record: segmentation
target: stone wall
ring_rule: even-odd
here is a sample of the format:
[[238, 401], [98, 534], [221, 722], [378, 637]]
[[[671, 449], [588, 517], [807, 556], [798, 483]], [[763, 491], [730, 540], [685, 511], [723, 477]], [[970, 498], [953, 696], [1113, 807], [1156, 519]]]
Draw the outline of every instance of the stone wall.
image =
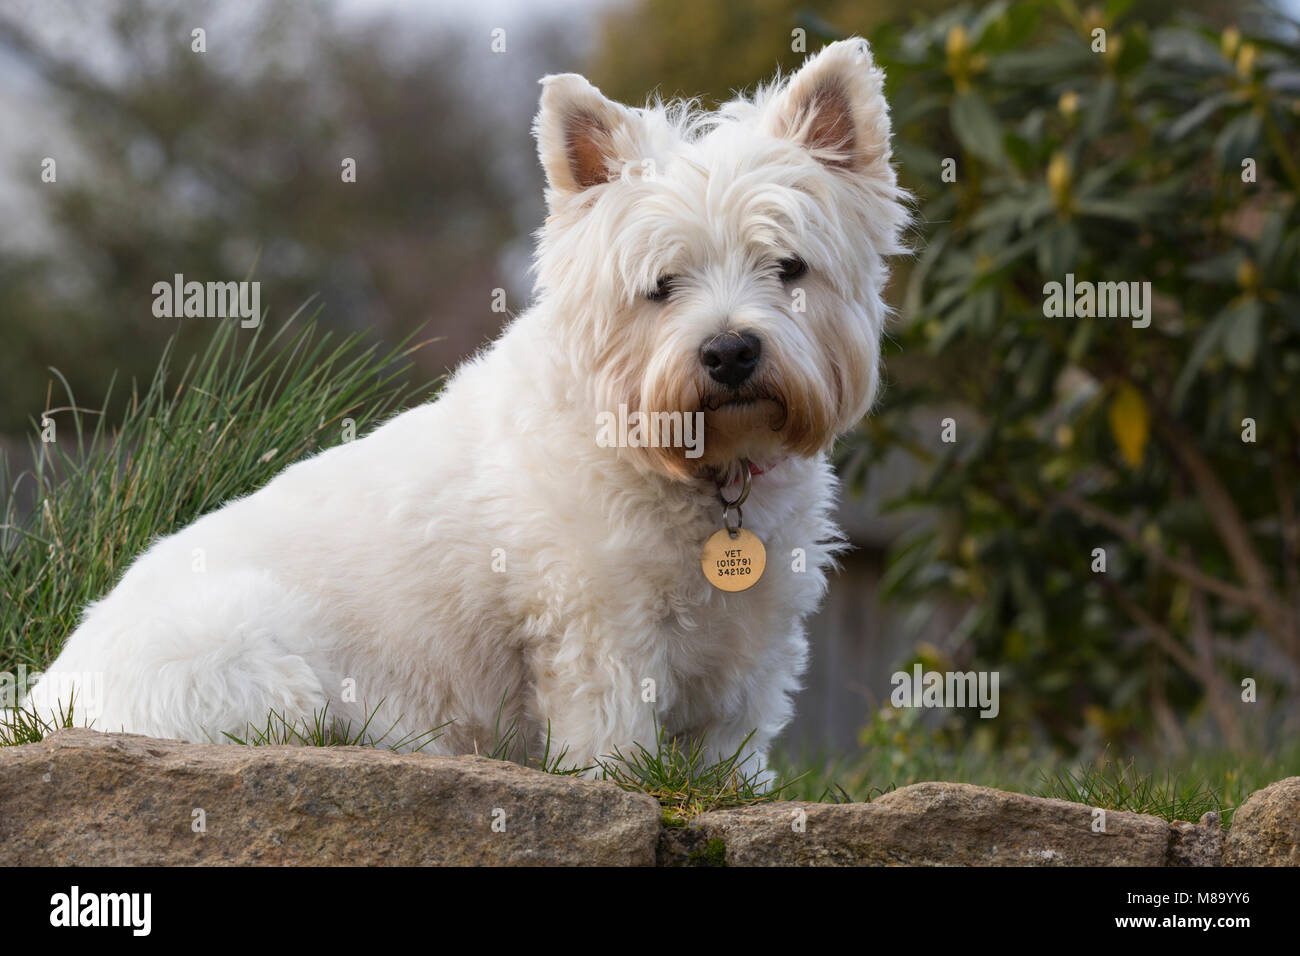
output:
[[258, 747], [189, 744], [130, 735], [66, 729], [37, 744], [0, 749], [0, 859], [8, 865], [260, 864], [367, 865], [957, 865], [1128, 866], [1300, 865], [1300, 777], [1289, 778], [1254, 794], [1239, 810], [1226, 836], [1213, 815], [1194, 825], [962, 784], [926, 783], [901, 788], [865, 804], [778, 803], [704, 814], [685, 827], [664, 827], [657, 801], [607, 783], [546, 774], [481, 757], [407, 755], [362, 748]]

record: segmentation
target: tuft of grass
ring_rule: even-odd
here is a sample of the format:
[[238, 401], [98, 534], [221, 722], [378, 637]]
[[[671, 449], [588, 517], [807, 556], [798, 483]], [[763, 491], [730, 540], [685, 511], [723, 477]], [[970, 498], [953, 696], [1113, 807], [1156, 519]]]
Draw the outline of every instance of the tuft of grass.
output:
[[627, 790], [646, 793], [656, 798], [663, 808], [663, 822], [669, 826], [683, 825], [697, 815], [714, 810], [738, 808], [781, 799], [795, 781], [765, 788], [757, 766], [745, 767], [754, 758], [752, 754], [742, 757], [752, 737], [752, 732], [733, 753], [716, 761], [708, 760], [704, 743], [701, 739], [680, 740], [659, 727], [654, 750], [638, 743], [626, 754], [616, 750], [609, 758], [599, 761], [602, 779], [611, 781]]
[[113, 382], [99, 410], [81, 408], [62, 374], [52, 369], [66, 397], [61, 406], [49, 399], [40, 419], [53, 423], [53, 442], [41, 441], [42, 422], [33, 422], [30, 469], [16, 473], [7, 456], [0, 455], [0, 671], [13, 671], [20, 663], [39, 670], [54, 658], [87, 603], [109, 591], [131, 560], [152, 542], [226, 502], [256, 490], [293, 460], [346, 439], [345, 427], [356, 434], [404, 406], [419, 390], [404, 384], [411, 354], [423, 343], [382, 350], [359, 334], [340, 338], [318, 328], [314, 317], [297, 322], [306, 305], [272, 332], [265, 321], [253, 332], [233, 323], [220, 323], [205, 350], [177, 371], [172, 340], [152, 380], [142, 388], [133, 382], [126, 395], [115, 397]]
[[41, 716], [34, 708], [18, 707], [11, 709], [0, 709], [0, 747], [21, 745], [40, 742], [48, 734], [59, 729], [68, 729], [74, 727], [72, 696], [70, 696], [66, 706], [60, 703], [57, 711], [52, 711], [46, 716]]
[[1225, 810], [1223, 798], [1204, 781], [1190, 779], [1181, 774], [1166, 771], [1163, 776], [1139, 772], [1132, 757], [1127, 764], [1103, 760], [1097, 764], [1074, 768], [1067, 767], [1044, 773], [1040, 794], [1108, 810], [1125, 810], [1158, 816], [1168, 820], [1195, 820], [1207, 811]]
[[1198, 821], [1206, 811], [1218, 812], [1222, 826], [1227, 827], [1236, 808], [1255, 791], [1286, 777], [1300, 774], [1300, 743], [1292, 742], [1261, 752], [1204, 751], [1182, 755], [1154, 754], [1138, 750], [1117, 759], [1106, 751], [1095, 757], [1066, 756], [1054, 751], [1023, 746], [999, 747], [974, 735], [956, 738], [928, 726], [917, 712], [888, 709], [872, 718], [860, 736], [861, 752], [833, 760], [794, 761], [789, 754], [773, 753], [774, 766], [813, 766], [797, 783], [792, 797], [805, 800], [868, 800], [892, 789], [923, 781], [963, 782], [1037, 796], [1060, 798], [1098, 808], [1151, 814], [1166, 820]]
[[482, 754], [497, 760], [509, 760], [553, 774], [569, 776], [588, 775], [617, 784], [625, 790], [649, 794], [660, 802], [664, 826], [683, 826], [696, 815], [713, 810], [729, 809], [788, 798], [787, 791], [800, 784], [800, 777], [765, 789], [757, 767], [746, 767], [754, 759], [752, 754], [742, 757], [753, 735], [748, 735], [735, 752], [714, 762], [708, 759], [704, 740], [675, 738], [658, 727], [653, 749], [638, 743], [627, 754], [616, 749], [611, 755], [588, 764], [569, 762], [566, 748], [555, 752], [549, 721], [540, 756], [529, 756], [526, 736], [521, 733], [517, 717], [501, 727], [506, 700], [504, 694], [497, 714], [493, 745]]
[[1122, 810], [1153, 815], [1169, 821], [1197, 821], [1207, 812], [1218, 812], [1222, 828], [1228, 828], [1235, 811], [1254, 791], [1294, 773], [1295, 762], [1288, 771], [1282, 763], [1262, 758], [1256, 762], [1244, 761], [1239, 756], [1205, 755], [1158, 769], [1143, 769], [1135, 757], [1117, 761], [1106, 752], [1092, 762], [1042, 772], [1036, 795], [1054, 797], [1108, 810]]
[[361, 746], [408, 752], [418, 752], [439, 738], [450, 721], [419, 733], [410, 733], [391, 739], [401, 716], [397, 718], [384, 733], [376, 735], [369, 728], [383, 703], [382, 699], [379, 704], [367, 713], [361, 726], [354, 729], [350, 719], [345, 722], [328, 714], [328, 703], [321, 711], [313, 711], [311, 718], [287, 719], [283, 713], [272, 710], [263, 725], [249, 725], [242, 736], [226, 732], [222, 733], [228, 742], [243, 746], [259, 746], [282, 745], [321, 747]]
[[548, 719], [546, 736], [544, 740], [542, 753], [537, 758], [529, 758], [525, 750], [524, 764], [552, 775], [571, 776], [580, 776], [594, 769], [594, 764], [576, 764], [568, 760], [568, 747], [556, 749], [552, 736], [551, 724]]

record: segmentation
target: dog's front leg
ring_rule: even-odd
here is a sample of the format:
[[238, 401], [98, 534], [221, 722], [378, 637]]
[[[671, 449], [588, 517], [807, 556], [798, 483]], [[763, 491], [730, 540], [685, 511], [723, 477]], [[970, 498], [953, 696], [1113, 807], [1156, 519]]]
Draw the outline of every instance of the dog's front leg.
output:
[[736, 677], [735, 687], [716, 693], [716, 699], [732, 701], [731, 707], [717, 713], [699, 729], [707, 760], [714, 763], [735, 758], [736, 771], [765, 791], [774, 785], [776, 774], [768, 765], [768, 755], [772, 741], [788, 723], [793, 713], [792, 696], [797, 689], [807, 659], [807, 642], [801, 625], [797, 624], [780, 639], [773, 641], [757, 668], [745, 675]]
[[551, 759], [559, 758], [560, 766], [588, 766], [588, 776], [599, 776], [602, 766], [618, 755], [628, 756], [636, 752], [638, 744], [654, 752], [657, 732], [655, 696], [642, 673], [651, 673], [649, 667], [639, 668], [633, 663], [610, 654], [588, 653], [575, 660], [550, 662], [536, 682], [536, 709], [549, 736]]

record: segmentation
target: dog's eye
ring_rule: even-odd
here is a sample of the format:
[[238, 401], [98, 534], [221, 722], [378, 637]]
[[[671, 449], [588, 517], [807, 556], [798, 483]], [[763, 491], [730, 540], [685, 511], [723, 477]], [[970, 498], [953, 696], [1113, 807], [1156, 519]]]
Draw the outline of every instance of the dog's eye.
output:
[[665, 301], [671, 294], [677, 277], [670, 275], [660, 276], [657, 282], [655, 289], [646, 293], [646, 298], [651, 301], [658, 302]]
[[788, 283], [801, 278], [807, 271], [807, 264], [798, 256], [783, 259], [779, 263], [779, 274], [782, 281]]

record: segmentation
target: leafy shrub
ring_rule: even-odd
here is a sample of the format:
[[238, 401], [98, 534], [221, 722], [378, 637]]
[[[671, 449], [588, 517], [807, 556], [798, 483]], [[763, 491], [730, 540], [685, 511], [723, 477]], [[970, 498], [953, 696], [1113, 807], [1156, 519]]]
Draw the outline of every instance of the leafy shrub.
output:
[[[901, 318], [885, 356], [890, 382], [878, 413], [844, 449], [843, 466], [859, 487], [888, 453], [906, 452], [918, 461], [922, 477], [896, 507], [929, 509], [935, 516], [894, 551], [887, 580], [890, 594], [909, 600], [957, 597], [970, 602], [957, 641], [966, 664], [1002, 671], [1004, 734], [1040, 726], [1053, 742], [1072, 745], [1160, 728], [1177, 745], [1179, 716], [1206, 713], [1221, 740], [1233, 746], [1278, 734], [1280, 717], [1242, 701], [1242, 679], [1258, 681], [1261, 700], [1293, 694], [1300, 669], [1300, 424], [1295, 387], [1300, 367], [1300, 136], [1300, 45], [1294, 25], [1267, 23], [1251, 33], [1126, 20], [1126, 2], [1082, 13], [1067, 3], [996, 3], [873, 34], [875, 53], [888, 70], [900, 170], [918, 197], [918, 252], [902, 291]], [[1150, 324], [1126, 318], [1046, 317], [1047, 285], [1071, 274], [1080, 282], [1150, 282]]]

